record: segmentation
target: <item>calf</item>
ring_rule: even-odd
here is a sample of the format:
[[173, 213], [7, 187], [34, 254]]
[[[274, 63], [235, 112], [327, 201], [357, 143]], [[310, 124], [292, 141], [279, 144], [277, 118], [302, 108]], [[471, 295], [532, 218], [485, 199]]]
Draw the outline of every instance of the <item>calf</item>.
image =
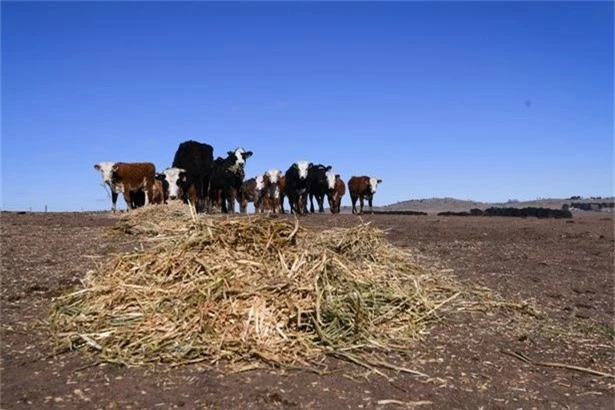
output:
[[291, 165], [285, 174], [285, 195], [288, 197], [291, 210], [291, 213], [299, 214], [300, 215], [304, 213], [307, 202], [308, 195], [310, 187], [310, 180], [308, 177], [308, 173], [313, 164], [306, 161], [297, 161]]
[[178, 198], [182, 200], [185, 204], [190, 204], [196, 208], [197, 198], [198, 197], [195, 182], [189, 175], [187, 171], [181, 171], [178, 176], [176, 184], [178, 188]]
[[273, 212], [274, 214], [280, 211], [280, 188], [278, 184], [281, 176], [281, 171], [277, 169], [269, 169], [262, 177], [263, 182], [261, 190], [261, 212], [265, 211], [265, 210]]
[[341, 178], [339, 174], [334, 174], [333, 171], [327, 171], [327, 183], [328, 189], [327, 196], [331, 213], [335, 214], [340, 213], [341, 205], [341, 200], [345, 193], [346, 189], [345, 183]]
[[285, 213], [284, 206], [284, 202], [286, 186], [286, 177], [285, 175], [281, 175], [278, 180], [278, 183], [279, 199], [275, 204], [274, 202], [274, 207], [277, 207], [280, 211], [281, 215]]
[[[125, 200], [127, 204], [131, 204], [131, 192], [138, 191], [145, 191], [145, 206], [152, 200], [154, 194], [155, 168], [154, 164], [150, 162], [142, 163], [120, 163], [114, 164], [111, 170], [111, 184], [116, 192], [123, 192]], [[133, 209], [137, 206], [130, 206]]]
[[153, 189], [152, 188], [153, 193], [151, 203], [156, 204], [167, 204], [169, 184], [166, 180], [164, 174], [156, 174], [156, 178], [154, 182]]
[[374, 177], [362, 176], [352, 176], [348, 182], [348, 187], [352, 204], [352, 213], [356, 215], [356, 202], [358, 198], [360, 201], [360, 209], [359, 214], [363, 213], [364, 198], [367, 198], [370, 210], [373, 214], [372, 203], [373, 196], [376, 192], [377, 186], [383, 180]]
[[167, 183], [168, 187], [166, 191], [166, 196], [165, 200], [168, 199], [174, 200], [180, 198], [179, 192], [180, 188], [179, 179], [182, 172], [186, 173], [186, 170], [181, 168], [171, 167], [164, 170], [159, 174], [157, 174], [157, 178], [162, 179], [162, 175], [164, 175], [164, 179]]
[[247, 213], [247, 206], [249, 202], [255, 203], [254, 204], [255, 209], [257, 212], [260, 207], [261, 191], [263, 183], [262, 180], [262, 176], [255, 178], [251, 178], [243, 182], [240, 188], [239, 193], [239, 204], [241, 213]]
[[331, 171], [332, 167], [319, 164], [311, 167], [308, 173], [308, 177], [310, 180], [309, 196], [310, 204], [310, 212], [314, 213], [313, 199], [316, 197], [320, 213], [324, 212], [324, 200], [329, 188], [328, 186], [327, 173]]
[[228, 151], [228, 156], [225, 158], [218, 157], [214, 162], [212, 176], [210, 182], [210, 199], [212, 206], [218, 205], [224, 213], [234, 213], [235, 205], [235, 201], [237, 197], [245, 176], [245, 161], [254, 154], [250, 151], [246, 151], [241, 147], [233, 151]]

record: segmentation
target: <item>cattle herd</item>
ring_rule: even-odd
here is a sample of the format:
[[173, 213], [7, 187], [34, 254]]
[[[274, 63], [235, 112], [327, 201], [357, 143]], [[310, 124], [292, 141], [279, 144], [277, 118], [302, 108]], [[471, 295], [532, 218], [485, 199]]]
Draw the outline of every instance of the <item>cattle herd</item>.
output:
[[[245, 179], [245, 161], [254, 154], [240, 147], [228, 152], [225, 158], [219, 157], [214, 160], [212, 145], [191, 140], [180, 143], [170, 167], [157, 174], [154, 163], [99, 162], [93, 167], [102, 173], [103, 182], [111, 188], [112, 210], [116, 211], [117, 196], [122, 193], [129, 210], [150, 204], [166, 204], [168, 200], [179, 200], [194, 206], [197, 213], [235, 213], [235, 202], [239, 203], [239, 211], [246, 214], [248, 202], [253, 202], [256, 213], [285, 213], [284, 201], [287, 197], [290, 213], [303, 214], [308, 212], [308, 197], [310, 203], [309, 212], [314, 212], [314, 197], [318, 206], [318, 212], [324, 212], [324, 201], [326, 196], [331, 213], [339, 213], [342, 198], [346, 191], [346, 185], [339, 174], [335, 174], [331, 167], [304, 161], [296, 161], [284, 172], [273, 168], [253, 178]], [[372, 211], [372, 200], [381, 179], [367, 176], [352, 176], [348, 181], [348, 188], [351, 199], [353, 213], [363, 213], [364, 199], [367, 199], [370, 211]], [[360, 209], [355, 208], [358, 199], [360, 203]]]

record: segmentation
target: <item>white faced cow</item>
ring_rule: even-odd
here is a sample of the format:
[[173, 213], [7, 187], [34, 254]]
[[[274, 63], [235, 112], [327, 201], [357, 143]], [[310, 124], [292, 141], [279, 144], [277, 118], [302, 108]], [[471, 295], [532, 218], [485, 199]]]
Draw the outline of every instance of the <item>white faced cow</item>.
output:
[[172, 168], [167, 168], [160, 173], [164, 175], [164, 179], [168, 182], [168, 198], [174, 200], [179, 198], [179, 192], [180, 188], [178, 182], [180, 179], [180, 173], [187, 171], [183, 169], [175, 167], [170, 167]]
[[352, 214], [357, 214], [356, 205], [357, 198], [360, 200], [360, 209], [359, 214], [363, 213], [364, 198], [367, 198], [370, 210], [373, 214], [372, 203], [373, 196], [376, 192], [378, 183], [379, 185], [383, 180], [374, 177], [364, 176], [352, 176], [348, 182], [348, 187], [352, 204]]
[[153, 163], [124, 163], [102, 162], [94, 165], [94, 168], [102, 173], [104, 182], [111, 188], [112, 196], [112, 210], [116, 211], [116, 204], [118, 193], [122, 193], [129, 209], [133, 209], [139, 205], [132, 198], [135, 194], [138, 196], [141, 190], [144, 194], [144, 204], [146, 205], [151, 201], [154, 196], [155, 174], [155, 167]]

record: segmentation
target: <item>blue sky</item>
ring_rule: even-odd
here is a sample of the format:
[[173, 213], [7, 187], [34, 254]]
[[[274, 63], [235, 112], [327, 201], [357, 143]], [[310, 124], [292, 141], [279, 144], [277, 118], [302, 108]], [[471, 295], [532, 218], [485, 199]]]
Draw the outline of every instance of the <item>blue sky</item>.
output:
[[[240, 145], [254, 152], [245, 169], [249, 178], [273, 167], [285, 171], [294, 161], [303, 159], [332, 166], [346, 180], [353, 175], [373, 175], [383, 179], [373, 204], [384, 205], [408, 199], [451, 197], [491, 202], [542, 197], [613, 196], [613, 2], [154, 2], [1, 2], [2, 26], [2, 208], [61, 211], [110, 209], [110, 201], [93, 166], [98, 161], [153, 161], [159, 171], [169, 166], [180, 142], [193, 139], [211, 144], [217, 157]], [[341, 204], [351, 203], [347, 195]]]

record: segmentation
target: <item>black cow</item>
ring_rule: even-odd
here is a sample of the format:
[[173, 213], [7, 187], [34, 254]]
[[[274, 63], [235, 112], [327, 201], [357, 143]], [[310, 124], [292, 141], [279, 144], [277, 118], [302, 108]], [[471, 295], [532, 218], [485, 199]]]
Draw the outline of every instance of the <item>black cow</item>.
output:
[[[213, 168], [213, 148], [211, 145], [190, 140], [181, 143], [176, 152], [173, 162], [172, 167], [181, 168], [187, 172], [183, 182], [184, 185], [187, 183], [194, 184], [194, 188], [196, 193], [196, 203], [194, 204], [197, 212], [205, 212], [208, 208], [208, 191]], [[189, 186], [185, 186], [182, 188], [185, 196], [189, 191]]]
[[316, 197], [320, 213], [324, 213], [324, 200], [328, 192], [329, 188], [327, 177], [327, 172], [331, 171], [332, 167], [319, 164], [313, 166], [309, 169], [308, 176], [310, 180], [309, 194], [310, 206], [310, 212], [314, 213], [313, 199]]
[[246, 151], [241, 147], [233, 151], [228, 151], [228, 156], [225, 158], [218, 157], [214, 162], [212, 176], [210, 180], [210, 188], [209, 193], [212, 206], [219, 206], [224, 213], [235, 213], [235, 202], [239, 192], [245, 176], [245, 161], [254, 154], [250, 151]]
[[306, 212], [307, 201], [310, 188], [310, 180], [308, 176], [310, 168], [312, 168], [313, 164], [306, 161], [297, 161], [291, 165], [285, 174], [285, 194], [288, 198], [291, 210], [291, 213], [300, 214], [300, 215]]

